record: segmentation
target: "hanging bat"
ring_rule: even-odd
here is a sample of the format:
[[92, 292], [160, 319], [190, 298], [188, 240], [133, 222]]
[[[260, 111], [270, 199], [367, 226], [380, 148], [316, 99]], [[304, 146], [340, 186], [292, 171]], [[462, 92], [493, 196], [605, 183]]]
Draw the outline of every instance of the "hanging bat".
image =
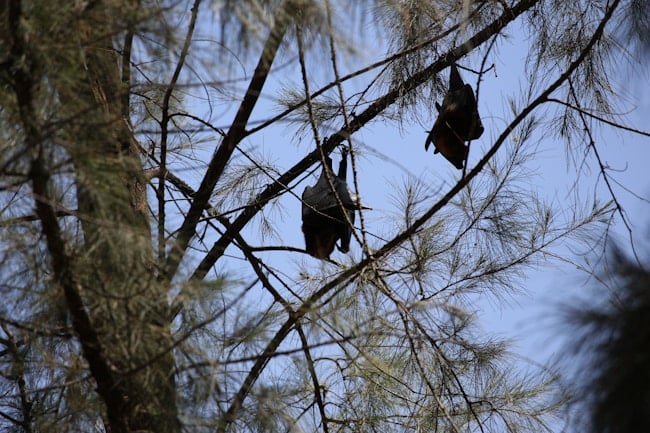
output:
[[442, 106], [436, 102], [436, 108], [439, 112], [438, 117], [427, 137], [425, 144], [425, 151], [433, 141], [435, 147], [434, 154], [439, 152], [458, 169], [462, 169], [467, 157], [467, 147], [464, 143], [469, 140], [478, 139], [482, 134], [484, 130], [478, 111], [476, 100], [471, 86], [464, 83], [455, 64], [451, 64], [450, 70], [449, 89], [443, 100]]
[[[334, 175], [332, 168], [332, 161], [330, 157], [325, 158], [326, 163], [318, 180], [314, 186], [307, 186], [302, 195], [302, 230], [304, 235], [307, 252], [314, 257], [321, 259], [328, 259], [339, 239], [340, 242], [339, 250], [344, 253], [348, 252], [353, 228], [348, 222], [345, 215], [349, 218], [350, 223], [354, 224], [355, 212], [357, 208], [356, 197], [350, 193], [346, 183], [347, 161], [347, 151], [343, 150], [338, 175]], [[327, 178], [328, 173], [335, 191], [330, 186]], [[337, 195], [342, 206], [337, 201]]]

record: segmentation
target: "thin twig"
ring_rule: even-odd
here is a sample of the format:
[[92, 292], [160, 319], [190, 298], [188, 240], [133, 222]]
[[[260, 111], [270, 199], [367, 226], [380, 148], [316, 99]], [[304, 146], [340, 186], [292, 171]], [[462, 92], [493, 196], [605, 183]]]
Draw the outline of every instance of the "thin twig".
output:
[[[405, 94], [413, 91], [426, 82], [435, 74], [471, 51], [474, 47], [478, 46], [490, 38], [494, 33], [498, 32], [519, 16], [536, 4], [540, 0], [523, 0], [507, 11], [463, 44], [449, 51], [435, 62], [414, 75], [399, 87], [388, 92], [373, 103], [365, 110], [351, 120], [348, 128], [342, 128], [322, 143], [324, 153], [330, 152], [349, 136], [360, 129], [371, 121]], [[280, 176], [277, 181], [267, 186], [231, 224], [232, 230], [239, 231], [252, 219], [266, 202], [275, 197], [284, 189], [283, 185], [288, 185], [311, 165], [320, 160], [320, 151], [313, 151]], [[193, 273], [190, 279], [203, 279], [209, 270], [224, 253], [232, 238], [232, 234], [229, 229], [224, 235], [219, 238], [197, 267]], [[390, 247], [397, 245], [402, 242], [397, 242]]]
[[314, 361], [311, 355], [309, 343], [299, 321], [298, 320], [295, 327], [300, 339], [302, 348], [306, 359], [308, 370], [312, 379], [314, 390], [315, 399], [319, 410], [324, 433], [329, 433], [328, 419], [325, 411], [325, 407], [321, 393], [321, 388], [315, 368]]
[[289, 4], [285, 2], [276, 15], [274, 24], [260, 56], [259, 60], [249, 86], [232, 123], [231, 127], [214, 154], [182, 224], [177, 237], [173, 244], [166, 261], [165, 275], [168, 280], [172, 279], [180, 263], [191, 240], [195, 234], [197, 225], [213, 191], [238, 143], [245, 137], [245, 128], [249, 118], [258, 101], [274, 60], [290, 21], [289, 12]]
[[588, 148], [592, 150], [599, 166], [599, 169], [610, 195], [628, 233], [631, 250], [639, 266], [644, 267], [637, 253], [634, 241], [633, 233], [631, 225], [619, 200], [611, 184], [609, 176], [607, 172], [607, 168], [603, 162], [588, 124], [585, 118], [587, 114], [581, 109], [579, 100], [571, 80], [569, 80], [569, 88], [576, 105], [578, 114], [583, 124], [584, 131], [589, 139]]
[[296, 321], [309, 312], [318, 300], [333, 291], [338, 292], [370, 265], [385, 256], [397, 246], [403, 242], [423, 225], [469, 183], [483, 168], [494, 155], [514, 129], [548, 98], [582, 63], [595, 44], [602, 36], [605, 26], [611, 18], [621, 0], [614, 0], [590, 40], [575, 61], [571, 63], [565, 72], [516, 116], [500, 135], [484, 156], [465, 178], [460, 179], [455, 186], [407, 229], [393, 238], [371, 256], [344, 270], [331, 280], [316, 291], [298, 308], [293, 316], [289, 317], [276, 333], [256, 360], [232, 401], [217, 430], [218, 433], [225, 433], [227, 426], [233, 422], [252, 386], [264, 369], [266, 365], [273, 356], [276, 350], [294, 328]]
[[[344, 129], [350, 129], [350, 123], [346, 105], [346, 99], [337, 64], [335, 43], [333, 34], [332, 13], [331, 2], [327, 0], [326, 5], [327, 19], [331, 62], [340, 103], [344, 122]], [[361, 202], [356, 161], [356, 153], [351, 134], [347, 138], [349, 147], [353, 178], [354, 189], [356, 194], [356, 207], [359, 214], [362, 239], [360, 239], [355, 230], [352, 230], [354, 237], [360, 244], [365, 255], [369, 256], [370, 254], [367, 240], [364, 213]], [[344, 211], [343, 214], [349, 227], [354, 227], [348, 213]], [[348, 157], [343, 153], [342, 158]], [[337, 194], [337, 200], [340, 200]]]
[[577, 105], [573, 105], [565, 101], [555, 98], [548, 98], [547, 101], [552, 102], [559, 104], [576, 111], [581, 114], [589, 117], [613, 127], [644, 136], [650, 137], [650, 131], [646, 131], [621, 124], [596, 115], [591, 112], [586, 110], [581, 107], [578, 102]]
[[190, 48], [201, 0], [195, 0], [191, 10], [191, 17], [183, 46], [175, 69], [164, 95], [162, 105], [162, 116], [160, 122], [161, 137], [160, 150], [160, 168], [156, 195], [158, 203], [157, 229], [158, 253], [158, 264], [160, 267], [164, 265], [166, 258], [166, 237], [165, 230], [166, 220], [165, 197], [165, 179], [167, 172], [167, 148], [168, 124], [171, 118], [169, 112], [170, 100], [183, 67]]

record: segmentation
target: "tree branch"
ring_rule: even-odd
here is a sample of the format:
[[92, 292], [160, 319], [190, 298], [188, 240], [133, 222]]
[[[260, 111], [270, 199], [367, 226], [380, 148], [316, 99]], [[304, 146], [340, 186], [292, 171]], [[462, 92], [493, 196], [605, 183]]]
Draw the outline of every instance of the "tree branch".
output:
[[321, 393], [321, 388], [315, 368], [313, 359], [311, 355], [310, 348], [308, 341], [300, 322], [296, 322], [296, 329], [300, 338], [301, 343], [307, 364], [307, 367], [311, 376], [314, 389], [314, 395], [320, 413], [323, 429], [323, 433], [329, 433], [328, 418], [326, 414], [325, 407]]
[[259, 59], [258, 63], [245, 95], [234, 119], [231, 127], [211, 159], [203, 179], [192, 202], [167, 259], [165, 269], [165, 277], [170, 281], [182, 259], [191, 239], [195, 235], [196, 227], [204, 210], [207, 206], [211, 194], [237, 144], [245, 137], [245, 127], [261, 93], [272, 64], [289, 24], [288, 6], [289, 2], [285, 2], [276, 15], [276, 19]]
[[37, 216], [40, 220], [48, 251], [51, 259], [52, 269], [55, 279], [62, 287], [74, 330], [78, 335], [83, 354], [97, 383], [98, 392], [106, 405], [107, 413], [112, 433], [128, 433], [128, 415], [126, 394], [117, 380], [113, 377], [113, 373], [104, 355], [104, 351], [81, 298], [79, 285], [72, 272], [72, 261], [66, 252], [66, 247], [52, 202], [48, 185], [50, 175], [44, 164], [42, 148], [43, 139], [36, 121], [37, 117], [34, 107], [34, 98], [33, 91], [36, 86], [36, 79], [28, 72], [36, 69], [27, 69], [26, 64], [33, 61], [26, 48], [20, 29], [21, 9], [21, 0], [12, 0], [9, 5], [9, 20], [10, 32], [14, 37], [10, 49], [10, 55], [14, 68], [13, 86], [19, 109], [21, 122], [25, 132], [26, 144], [33, 156], [29, 175], [32, 185]]
[[25, 433], [34, 433], [33, 425], [34, 419], [34, 415], [32, 410], [33, 406], [33, 402], [29, 395], [29, 391], [27, 388], [26, 378], [25, 357], [20, 348], [23, 342], [17, 339], [4, 323], [0, 326], [7, 338], [2, 340], [2, 344], [6, 346], [9, 354], [11, 355], [13, 364], [10, 379], [16, 382], [20, 398], [20, 411], [22, 415], [22, 419], [16, 424], [20, 425]]
[[[322, 148], [325, 153], [329, 154], [348, 137], [363, 127], [406, 93], [413, 91], [421, 85], [427, 82], [430, 78], [461, 57], [469, 53], [472, 49], [486, 41], [494, 34], [500, 31], [515, 19], [536, 4], [540, 0], [523, 0], [505, 13], [460, 46], [451, 50], [434, 63], [414, 75], [401, 86], [389, 92], [377, 100], [359, 115], [351, 119], [348, 128], [342, 128], [323, 143]], [[310, 166], [320, 160], [320, 152], [316, 149], [305, 157], [281, 176], [272, 184], [266, 187], [244, 210], [232, 223], [231, 228], [224, 233], [215, 243], [193, 273], [191, 279], [203, 279], [208, 271], [223, 254], [228, 245], [232, 242], [233, 234], [241, 230], [268, 201], [280, 194], [282, 190]]]
[[[587, 123], [585, 116], [589, 116], [589, 114], [584, 112], [580, 106], [580, 103], [573, 86], [569, 79], [569, 86], [570, 92], [576, 104], [576, 109], [583, 125], [583, 128], [589, 139], [588, 148], [592, 149], [607, 188], [624, 225], [627, 229], [630, 242], [630, 246], [633, 254], [639, 266], [642, 266], [641, 262], [637, 253], [634, 241], [632, 227], [618, 198], [614, 191], [607, 172], [607, 168], [603, 162], [592, 133]], [[568, 103], [567, 106], [571, 107]]]
[[[614, 0], [613, 4], [608, 9], [591, 39], [574, 62], [570, 64], [567, 70], [554, 82], [517, 115], [499, 136], [493, 145], [466, 177], [460, 179], [455, 186], [407, 229], [388, 242], [373, 254], [342, 272], [315, 292], [296, 310], [294, 315], [290, 316], [276, 333], [256, 360], [220, 423], [217, 432], [225, 433], [227, 426], [233, 422], [251, 388], [277, 349], [294, 327], [296, 322], [311, 310], [317, 301], [333, 290], [339, 291], [355, 278], [366, 268], [385, 256], [397, 246], [407, 239], [421, 227], [471, 181], [483, 168], [494, 155], [514, 129], [536, 108], [545, 102], [548, 96], [567, 80], [583, 61], [594, 45], [602, 36], [605, 26], [612, 16], [621, 0]], [[523, 1], [531, 6], [535, 1]]]
[[[407, 49], [398, 52], [392, 55], [360, 69], [338, 78], [311, 94], [310, 97], [312, 100], [344, 82], [382, 66], [387, 65], [403, 57], [416, 52], [441, 40], [460, 28], [460, 24], [455, 24], [442, 33], [438, 34], [433, 37]], [[247, 131], [246, 136], [253, 134], [263, 129], [286, 116], [297, 109], [308, 103], [308, 99], [305, 99], [300, 102], [292, 105], [282, 112], [275, 116], [265, 121], [261, 122], [258, 126]], [[471, 13], [476, 14], [486, 3], [482, 3], [477, 9]]]
[[594, 114], [586, 109], [582, 108], [579, 104], [577, 105], [573, 105], [565, 101], [561, 100], [557, 98], [548, 98], [547, 101], [552, 102], [559, 104], [576, 111], [582, 116], [584, 115], [615, 128], [641, 135], [646, 137], [650, 137], [650, 131], [646, 131], [629, 126], [609, 120], [605, 118]]
[[183, 47], [180, 54], [179, 59], [169, 84], [164, 95], [162, 105], [162, 116], [160, 122], [161, 133], [160, 154], [160, 168], [158, 178], [158, 185], [156, 189], [156, 196], [158, 203], [157, 239], [158, 247], [158, 260], [159, 266], [163, 266], [166, 258], [165, 243], [165, 222], [166, 218], [165, 199], [165, 180], [167, 172], [167, 148], [168, 124], [170, 119], [169, 108], [170, 100], [181, 72], [184, 66], [186, 57], [189, 51], [198, 15], [198, 12], [201, 0], [195, 0], [191, 10], [191, 18], [186, 35]]

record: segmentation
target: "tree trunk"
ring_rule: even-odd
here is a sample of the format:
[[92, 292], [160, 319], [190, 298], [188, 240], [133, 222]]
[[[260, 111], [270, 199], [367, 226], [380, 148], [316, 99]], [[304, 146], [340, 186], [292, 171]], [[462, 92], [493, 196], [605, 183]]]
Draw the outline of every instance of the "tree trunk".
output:
[[64, 128], [66, 147], [75, 169], [75, 184], [83, 237], [76, 268], [83, 289], [82, 298], [117, 381], [124, 387], [129, 431], [179, 432], [175, 395], [174, 365], [166, 288], [159, 283], [154, 267], [151, 233], [146, 208], [144, 177], [137, 145], [130, 129], [128, 100], [123, 93], [129, 90], [120, 77], [120, 60], [113, 43], [116, 35], [124, 33], [123, 23], [134, 17], [136, 12], [128, 0], [121, 9], [111, 9], [109, 14], [100, 3], [87, 11], [83, 19], [74, 21], [69, 35], [75, 35], [80, 44], [59, 61], [64, 66], [56, 83], [64, 118], [74, 119]]

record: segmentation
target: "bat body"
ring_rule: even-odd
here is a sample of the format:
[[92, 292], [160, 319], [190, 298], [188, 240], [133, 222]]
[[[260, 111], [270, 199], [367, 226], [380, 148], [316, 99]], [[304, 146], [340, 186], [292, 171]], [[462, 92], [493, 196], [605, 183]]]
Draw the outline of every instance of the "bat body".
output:
[[[332, 172], [332, 159], [326, 156], [326, 164], [323, 168], [321, 175], [315, 185], [306, 187], [302, 195], [302, 227], [307, 252], [314, 257], [327, 260], [334, 249], [336, 242], [340, 240], [339, 251], [348, 252], [353, 228], [349, 223], [354, 223], [357, 206], [356, 199], [350, 192], [346, 182], [347, 160], [345, 152], [339, 166], [338, 176]], [[332, 183], [333, 189], [330, 185], [327, 172]]]
[[467, 147], [464, 142], [479, 138], [484, 130], [478, 111], [477, 104], [471, 85], [464, 83], [455, 64], [451, 64], [449, 89], [444, 98], [441, 106], [436, 102], [436, 107], [439, 113], [436, 121], [425, 142], [425, 150], [427, 150], [432, 142], [435, 148], [434, 153], [440, 153], [458, 169], [463, 168], [467, 155]]

